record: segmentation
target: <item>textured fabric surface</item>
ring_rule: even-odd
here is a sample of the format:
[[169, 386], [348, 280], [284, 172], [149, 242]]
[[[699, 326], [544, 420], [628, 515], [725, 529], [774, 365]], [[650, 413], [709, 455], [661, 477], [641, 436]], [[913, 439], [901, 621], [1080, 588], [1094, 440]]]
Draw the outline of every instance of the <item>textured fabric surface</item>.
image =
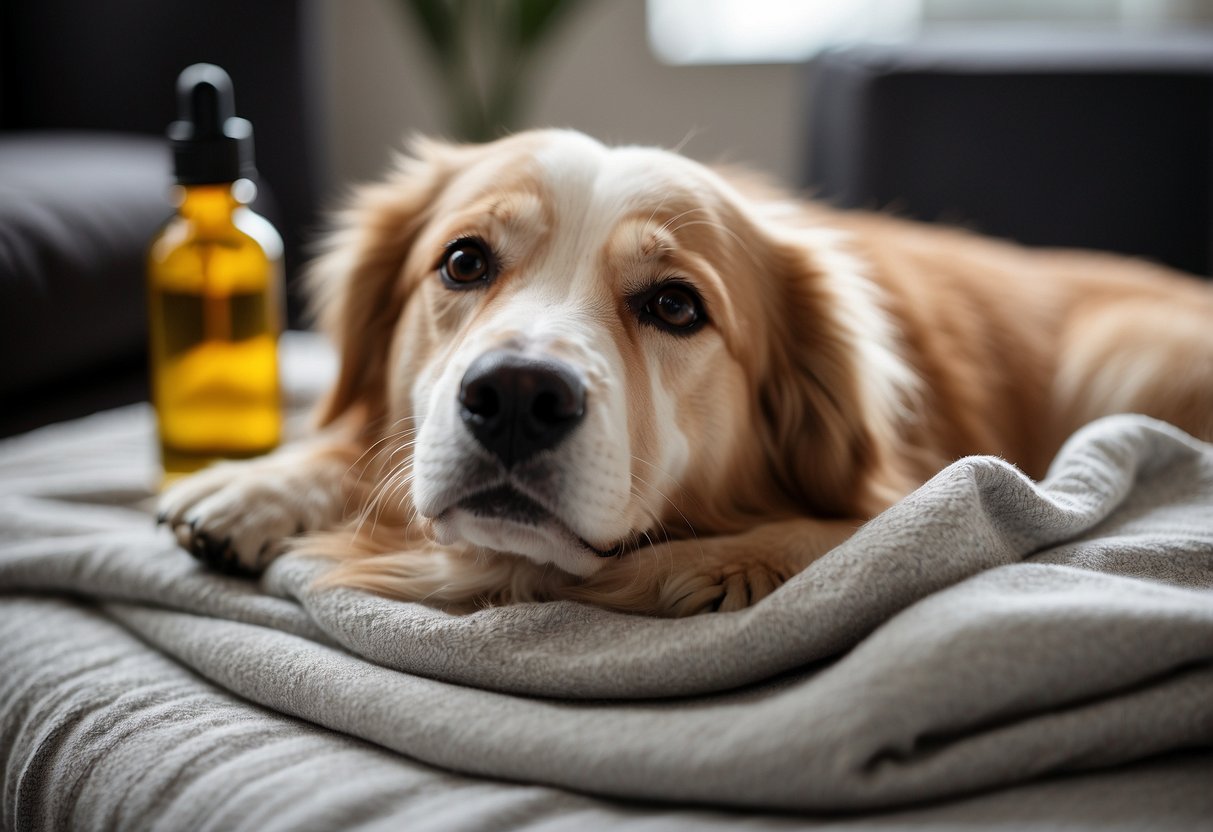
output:
[[139, 640], [95, 607], [57, 598], [10, 598], [0, 601], [0, 744], [4, 757], [0, 828], [18, 830], [228, 830], [232, 832], [358, 830], [569, 830], [613, 828], [639, 830], [820, 830], [824, 832], [895, 832], [912, 829], [967, 828], [990, 821], [1015, 832], [1054, 830], [1198, 830], [1213, 814], [1213, 759], [1207, 752], [1172, 755], [1129, 766], [1047, 779], [996, 792], [922, 807], [874, 814], [818, 816], [686, 808], [599, 799], [534, 784], [505, 783], [447, 773], [359, 740], [259, 707], [213, 686]]
[[673, 621], [626, 616], [568, 603], [512, 606], [459, 617], [354, 592], [312, 590], [320, 563], [286, 557], [258, 583], [206, 573], [151, 525], [146, 505], [153, 472], [148, 411], [130, 407], [0, 444], [0, 749], [4, 749], [3, 822], [21, 828], [129, 828], [133, 825], [303, 828], [441, 818], [469, 826], [556, 825], [568, 820], [639, 825], [808, 823], [805, 817], [662, 809], [668, 803], [799, 813], [862, 812], [946, 799], [930, 808], [812, 823], [866, 829], [1008, 817], [1016, 827], [1191, 828], [1213, 804], [1213, 448], [1140, 416], [1103, 420], [1073, 438], [1039, 486], [997, 459], [959, 461], [752, 610]]

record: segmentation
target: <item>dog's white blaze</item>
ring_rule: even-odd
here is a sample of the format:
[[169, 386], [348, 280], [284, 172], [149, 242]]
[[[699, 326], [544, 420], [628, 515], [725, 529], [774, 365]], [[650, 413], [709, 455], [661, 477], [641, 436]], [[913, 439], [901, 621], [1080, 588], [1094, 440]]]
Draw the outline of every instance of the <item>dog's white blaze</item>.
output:
[[[604, 315], [612, 315], [619, 304], [603, 275], [600, 254], [637, 194], [653, 184], [636, 180], [636, 165], [614, 168], [610, 152], [589, 138], [566, 134], [538, 156], [553, 203], [554, 228], [548, 248], [514, 287], [489, 317], [479, 321], [434, 379], [421, 373], [413, 387], [413, 405], [422, 422], [415, 451], [413, 497], [421, 514], [436, 517], [450, 507], [451, 496], [467, 489], [462, 479], [467, 457], [483, 454], [460, 420], [457, 398], [461, 380], [471, 362], [488, 350], [504, 346], [563, 360], [582, 373], [588, 390], [584, 423], [550, 453], [562, 486], [558, 514], [572, 532], [597, 548], [609, 548], [632, 531], [634, 522], [645, 524], [654, 507], [628, 509], [632, 501], [632, 456], [624, 362]], [[595, 572], [603, 563], [555, 529], [537, 528], [491, 518], [482, 518], [458, 509], [446, 513], [437, 531], [443, 542], [463, 541], [495, 550], [519, 553], [581, 575]], [[658, 465], [665, 475], [643, 475], [663, 492], [685, 467], [690, 451], [674, 420], [674, 403], [654, 379], [652, 392], [660, 423], [669, 426], [660, 437]], [[655, 367], [649, 367], [652, 379], [660, 378]]]
[[606, 549], [650, 523], [689, 465], [690, 448], [678, 425], [674, 399], [662, 384], [658, 359], [649, 355], [647, 367], [656, 425], [660, 425], [652, 457], [638, 474], [647, 504], [633, 499], [633, 461], [624, 360], [612, 333], [612, 319], [621, 305], [602, 257], [621, 222], [639, 206], [659, 202], [662, 184], [654, 174], [651, 151], [636, 149], [608, 150], [593, 139], [573, 133], [554, 133], [551, 143], [535, 155], [551, 200], [551, 233], [548, 244], [524, 274], [513, 275], [491, 315], [480, 319], [437, 373], [420, 373], [411, 393], [420, 424], [414, 459], [413, 499], [421, 515], [440, 518], [436, 531], [442, 543], [464, 542], [496, 550], [522, 554], [584, 576], [603, 564], [562, 530], [475, 516], [450, 505], [468, 493], [468, 461], [486, 456], [459, 418], [458, 393], [463, 375], [474, 360], [488, 350], [505, 347], [565, 361], [583, 375], [587, 391], [585, 420], [561, 443], [547, 453], [560, 487], [558, 506], [553, 507], [567, 529], [596, 548]]
[[[463, 460], [482, 453], [460, 419], [457, 400], [461, 379], [472, 362], [484, 352], [507, 344], [529, 353], [559, 358], [582, 373], [587, 386], [587, 408], [584, 422], [552, 452], [562, 486], [558, 514], [572, 532], [598, 548], [609, 548], [629, 531], [624, 515], [630, 498], [629, 439], [625, 394], [619, 382], [623, 375], [622, 359], [605, 326], [589, 317], [573, 296], [553, 304], [555, 281], [538, 280], [499, 308], [470, 335], [433, 384], [417, 383], [418, 409], [426, 413], [418, 439], [415, 461], [414, 502], [423, 515], [435, 516], [447, 508], [452, 494], [465, 489]], [[541, 562], [551, 562], [575, 574], [589, 574], [602, 564], [557, 531], [479, 517], [456, 510], [440, 532], [448, 543], [458, 540], [497, 550], [523, 554]]]

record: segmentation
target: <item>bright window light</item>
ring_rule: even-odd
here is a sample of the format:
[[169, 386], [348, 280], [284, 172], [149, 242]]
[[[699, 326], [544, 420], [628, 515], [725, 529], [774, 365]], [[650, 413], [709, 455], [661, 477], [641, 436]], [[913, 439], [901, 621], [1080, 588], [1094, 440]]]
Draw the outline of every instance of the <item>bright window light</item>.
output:
[[648, 33], [653, 49], [662, 60], [672, 64], [730, 63], [783, 63], [805, 60], [825, 47], [861, 41], [890, 41], [912, 36], [920, 24], [922, 0], [648, 0]]
[[657, 55], [669, 64], [779, 63], [800, 62], [829, 47], [865, 42], [891, 42], [913, 37], [925, 24], [965, 23], [969, 24], [1028, 23], [1039, 25], [1104, 24], [1129, 28], [1213, 24], [1213, 5], [1206, 0], [647, 0], [649, 41]]

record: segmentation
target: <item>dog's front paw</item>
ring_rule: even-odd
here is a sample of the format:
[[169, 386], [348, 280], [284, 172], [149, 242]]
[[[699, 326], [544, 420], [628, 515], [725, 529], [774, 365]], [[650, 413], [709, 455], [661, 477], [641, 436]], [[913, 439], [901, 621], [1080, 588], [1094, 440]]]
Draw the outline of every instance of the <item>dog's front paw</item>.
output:
[[564, 596], [618, 609], [671, 617], [682, 617], [701, 613], [738, 611], [761, 601], [818, 558], [844, 541], [855, 531], [856, 524], [849, 521], [827, 521], [804, 518], [759, 526], [735, 535], [671, 541], [612, 560], [596, 574], [566, 590]]
[[607, 564], [600, 572], [564, 590], [563, 596], [625, 611], [641, 612], [666, 617], [682, 617], [708, 612], [729, 612], [743, 609], [761, 601], [805, 565], [796, 558], [748, 547], [746, 537], [722, 537], [703, 540], [676, 541], [641, 550]]
[[257, 574], [285, 549], [289, 537], [333, 523], [338, 505], [333, 490], [327, 483], [303, 476], [290, 465], [271, 458], [246, 462], [220, 463], [174, 484], [160, 497], [158, 521], [168, 525], [182, 547], [208, 566], [229, 574]]
[[682, 617], [707, 612], [728, 612], [744, 609], [763, 599], [789, 579], [795, 570], [761, 561], [744, 560], [740, 562], [729, 562], [701, 570], [693, 570], [674, 575], [662, 586], [658, 603], [660, 614], [675, 617]]
[[854, 521], [801, 518], [761, 526], [733, 536], [669, 543], [668, 573], [659, 590], [658, 612], [663, 615], [684, 616], [713, 611], [736, 611], [758, 603], [814, 561], [848, 539], [858, 527]]

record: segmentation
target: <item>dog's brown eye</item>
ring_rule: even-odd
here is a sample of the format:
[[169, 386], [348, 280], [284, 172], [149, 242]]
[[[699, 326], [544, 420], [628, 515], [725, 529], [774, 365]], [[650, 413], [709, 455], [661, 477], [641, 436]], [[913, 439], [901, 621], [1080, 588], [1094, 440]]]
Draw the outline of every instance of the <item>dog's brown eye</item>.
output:
[[460, 240], [447, 247], [440, 269], [442, 277], [447, 284], [463, 288], [491, 278], [492, 268], [491, 259], [483, 244], [475, 240]]
[[667, 283], [652, 294], [642, 308], [643, 316], [656, 325], [667, 330], [679, 332], [688, 332], [696, 328], [705, 318], [701, 300], [695, 291], [688, 286], [677, 283]]

